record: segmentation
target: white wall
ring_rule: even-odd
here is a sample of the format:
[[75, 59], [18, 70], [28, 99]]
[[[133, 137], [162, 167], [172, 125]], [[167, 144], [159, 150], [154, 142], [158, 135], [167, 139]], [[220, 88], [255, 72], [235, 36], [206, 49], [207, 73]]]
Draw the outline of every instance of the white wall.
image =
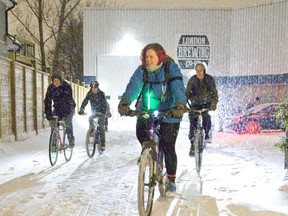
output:
[[[207, 35], [211, 46], [211, 54], [208, 71], [210, 70], [214, 75], [219, 74], [227, 74], [229, 69], [230, 35], [230, 31], [231, 10], [202, 10], [180, 9], [114, 9], [92, 8], [84, 8], [84, 71], [85, 75], [95, 75], [96, 63], [95, 56], [102, 55], [109, 55], [113, 53], [117, 47], [117, 43], [122, 40], [123, 36], [127, 33], [133, 34], [135, 39], [142, 45], [142, 48], [149, 43], [157, 42], [163, 45], [168, 54], [175, 58], [177, 53], [177, 45], [182, 34], [202, 34]], [[137, 53], [133, 53], [133, 55], [140, 55], [141, 48]]]
[[[158, 42], [163, 45], [169, 55], [175, 57], [178, 43], [180, 36], [184, 34], [203, 34], [208, 36], [211, 50], [208, 72], [213, 75], [218, 76], [248, 75], [263, 74], [280, 74], [287, 73], [288, 63], [287, 59], [288, 55], [288, 26], [288, 1], [274, 3], [245, 8], [224, 10], [214, 9], [130, 9], [84, 8], [84, 75], [95, 75], [97, 67], [96, 62], [96, 56], [112, 54], [115, 50], [118, 42], [122, 40], [123, 36], [127, 33], [132, 33], [137, 41], [144, 46], [148, 43], [154, 42]], [[135, 55], [140, 54], [140, 49], [138, 53], [133, 53], [130, 55]], [[183, 71], [184, 74], [188, 72]]]
[[231, 32], [230, 71], [231, 75], [253, 75], [276, 74], [281, 74], [288, 73], [288, 44], [287, 46], [288, 38], [288, 1], [279, 3], [247, 8], [237, 9], [233, 10], [231, 24]]

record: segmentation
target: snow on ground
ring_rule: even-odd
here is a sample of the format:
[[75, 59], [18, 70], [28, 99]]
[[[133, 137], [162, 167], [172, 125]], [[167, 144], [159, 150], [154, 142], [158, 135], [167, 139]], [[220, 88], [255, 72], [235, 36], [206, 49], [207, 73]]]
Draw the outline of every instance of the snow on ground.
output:
[[[85, 133], [88, 127], [88, 120], [84, 117], [74, 116], [74, 131], [76, 139], [76, 147], [71, 161], [66, 164], [63, 154], [59, 155], [57, 164], [52, 168], [49, 162], [48, 151], [49, 130], [24, 141], [0, 143], [0, 215], [11, 216], [27, 215], [48, 216], [68, 215], [127, 216], [138, 216], [137, 203], [137, 182], [138, 168], [136, 162], [140, 154], [140, 148], [135, 135], [135, 120], [127, 117], [117, 123], [110, 121], [109, 130], [106, 134], [106, 150], [102, 156], [97, 154], [91, 159], [87, 157], [85, 147]], [[253, 216], [280, 216], [288, 215], [288, 180], [284, 179], [286, 172], [283, 165], [284, 155], [273, 146], [280, 137], [284, 136], [284, 132], [273, 132], [257, 134], [256, 135], [213, 132], [213, 143], [206, 146], [200, 179], [197, 175], [195, 169], [195, 159], [188, 156], [189, 147], [188, 134], [188, 122], [182, 122], [177, 143], [178, 164], [177, 177], [177, 196], [172, 198], [160, 197], [156, 190], [152, 215], [156, 216], [169, 215], [190, 216], [194, 215]]]

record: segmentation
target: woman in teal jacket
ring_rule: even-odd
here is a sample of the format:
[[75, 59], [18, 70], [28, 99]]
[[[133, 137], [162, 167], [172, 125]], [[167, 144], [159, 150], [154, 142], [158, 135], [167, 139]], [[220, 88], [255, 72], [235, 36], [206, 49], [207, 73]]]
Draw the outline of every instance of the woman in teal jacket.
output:
[[[157, 43], [152, 43], [144, 47], [141, 56], [142, 65], [139, 66], [131, 77], [124, 93], [118, 107], [118, 112], [122, 115], [129, 115], [130, 110], [129, 106], [133, 101], [137, 99], [137, 108], [141, 111], [151, 111], [156, 110], [165, 112], [171, 110], [172, 114], [172, 118], [164, 118], [160, 126], [160, 141], [162, 144], [165, 157], [165, 161], [169, 182], [167, 190], [175, 193], [176, 189], [175, 183], [177, 164], [177, 157], [175, 149], [175, 145], [181, 120], [186, 109], [185, 105], [186, 103], [185, 89], [182, 77], [183, 77], [178, 66], [166, 53], [163, 47]], [[136, 127], [136, 134], [140, 144], [149, 139], [149, 124], [147, 124], [147, 120], [138, 115]]]

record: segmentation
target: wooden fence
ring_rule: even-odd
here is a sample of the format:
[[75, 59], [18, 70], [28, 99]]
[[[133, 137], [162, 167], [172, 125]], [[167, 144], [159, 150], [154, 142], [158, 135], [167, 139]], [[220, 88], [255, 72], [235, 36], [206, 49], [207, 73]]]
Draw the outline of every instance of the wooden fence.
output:
[[[5, 140], [13, 141], [14, 140], [22, 140], [37, 134], [42, 131], [50, 128], [48, 121], [43, 118], [44, 108], [44, 99], [46, 92], [46, 90], [51, 81], [51, 69], [49, 69], [45, 72], [38, 70], [36, 62], [30, 67], [15, 61], [15, 52], [11, 51], [7, 58], [0, 57], [0, 141]], [[83, 85], [68, 80], [68, 82], [71, 86], [73, 91], [73, 96], [77, 105], [75, 110], [78, 110], [81, 103], [89, 89]]]

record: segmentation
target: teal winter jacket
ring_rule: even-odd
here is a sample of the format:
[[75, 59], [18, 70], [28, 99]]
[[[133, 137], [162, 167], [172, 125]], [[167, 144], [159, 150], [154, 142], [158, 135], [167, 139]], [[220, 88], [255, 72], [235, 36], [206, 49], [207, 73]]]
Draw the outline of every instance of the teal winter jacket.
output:
[[[181, 103], [186, 104], [185, 88], [183, 81], [183, 76], [177, 64], [173, 61], [169, 60], [169, 81], [165, 76], [165, 65], [168, 61], [164, 61], [161, 67], [152, 72], [148, 72], [148, 79], [145, 85], [144, 78], [144, 69], [142, 65], [139, 66], [131, 77], [129, 82], [123, 95], [122, 94], [122, 99], [128, 99], [131, 103], [137, 99], [140, 93], [141, 94], [141, 98], [136, 108], [142, 111], [153, 111], [151, 110], [166, 111], [171, 110], [175, 107], [177, 103]], [[166, 118], [162, 121], [168, 123], [173, 123], [180, 122], [182, 119], [172, 118]], [[165, 83], [166, 85], [166, 96], [163, 100], [163, 91], [165, 91]]]

